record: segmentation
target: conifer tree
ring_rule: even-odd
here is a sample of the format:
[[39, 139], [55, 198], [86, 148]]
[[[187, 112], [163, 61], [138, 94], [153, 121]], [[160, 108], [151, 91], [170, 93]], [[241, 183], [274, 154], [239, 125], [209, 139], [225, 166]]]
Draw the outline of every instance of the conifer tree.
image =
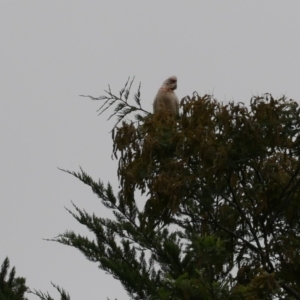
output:
[[[39, 299], [44, 300], [53, 300], [49, 293], [44, 293], [40, 291], [35, 290], [31, 290], [30, 288], [26, 286], [26, 279], [23, 277], [16, 277], [16, 270], [14, 266], [9, 273], [9, 269], [10, 263], [8, 257], [6, 257], [1, 267], [0, 276], [0, 300], [29, 300], [25, 296], [25, 292], [36, 295]], [[60, 296], [60, 300], [70, 300], [70, 296], [66, 291], [55, 284], [51, 283], [54, 288], [59, 292]]]
[[[94, 240], [69, 230], [58, 236], [54, 241], [77, 248], [91, 261], [120, 281], [132, 299], [210, 299], [300, 299], [300, 189], [300, 139], [299, 135], [300, 121], [300, 111], [297, 102], [283, 97], [276, 99], [270, 94], [251, 98], [250, 105], [231, 102], [223, 104], [209, 95], [200, 96], [196, 93], [181, 100], [181, 114], [178, 119], [166, 113], [152, 115], [141, 107], [140, 86], [134, 98], [136, 105], [128, 103], [132, 81], [127, 83], [118, 96], [109, 89], [104, 97], [90, 99], [104, 101], [99, 113], [115, 106], [111, 117], [117, 116], [117, 124], [112, 128], [113, 155], [118, 161], [119, 190], [114, 191], [110, 184], [105, 185], [102, 180], [94, 180], [81, 169], [78, 173], [65, 170], [89, 186], [107, 209], [113, 211], [114, 219], [102, 218], [89, 213], [73, 204], [74, 209], [69, 211], [77, 221], [88, 228], [94, 235]], [[138, 112], [134, 121], [124, 121], [132, 112]]]
[[26, 283], [26, 279], [22, 277], [16, 277], [16, 270], [14, 266], [9, 272], [10, 263], [8, 257], [6, 257], [2, 264], [0, 274], [0, 300], [27, 300], [24, 295], [27, 290]]

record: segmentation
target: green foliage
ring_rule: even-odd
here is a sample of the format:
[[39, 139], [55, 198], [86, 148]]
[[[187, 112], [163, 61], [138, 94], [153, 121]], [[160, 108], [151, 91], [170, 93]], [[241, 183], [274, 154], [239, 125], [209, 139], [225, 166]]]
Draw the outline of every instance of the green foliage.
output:
[[[110, 119], [115, 116], [117, 116], [117, 121], [113, 128], [115, 128], [125, 117], [133, 112], [139, 111], [145, 114], [150, 114], [141, 107], [141, 95], [140, 91], [141, 85], [140, 83], [137, 93], [134, 95], [134, 99], [137, 105], [137, 106], [129, 104], [128, 100], [130, 93], [131, 88], [134, 80], [134, 78], [130, 81], [129, 77], [124, 87], [120, 91], [118, 96], [112, 93], [110, 85], [107, 90], [106, 95], [98, 97], [94, 97], [87, 95], [80, 95], [83, 97], [87, 97], [93, 100], [104, 100], [103, 104], [98, 110], [100, 115], [112, 106], [116, 105], [114, 109], [114, 112], [110, 115], [108, 119]], [[138, 120], [142, 120], [142, 116], [140, 114], [136, 114], [135, 117]]]
[[28, 299], [24, 297], [24, 295], [27, 290], [27, 288], [25, 284], [26, 283], [26, 279], [22, 277], [16, 277], [16, 272], [15, 267], [12, 268], [10, 272], [9, 271], [9, 267], [10, 265], [8, 257], [6, 257], [1, 267], [0, 278], [0, 300], [26, 300]]
[[[26, 285], [26, 279], [22, 277], [15, 277], [16, 273], [15, 267], [14, 266], [9, 273], [9, 267], [10, 265], [8, 257], [6, 257], [1, 267], [0, 278], [0, 300], [27, 300], [27, 298], [23, 295], [27, 292], [33, 294], [37, 296], [42, 300], [54, 300], [48, 293], [43, 293], [40, 291], [34, 290], [30, 290]], [[70, 300], [70, 297], [66, 291], [58, 286], [52, 283], [52, 285], [56, 288], [60, 295], [62, 300]]]
[[[60, 296], [60, 300], [70, 300], [70, 297], [68, 293], [62, 288], [61, 288], [57, 285], [51, 282], [52, 286], [59, 292]], [[40, 292], [42, 291], [33, 290], [29, 290], [30, 293], [35, 295], [39, 297], [42, 300], [54, 300], [50, 295], [47, 291], [47, 293]]]
[[[113, 128], [113, 156], [119, 160], [118, 171], [120, 189], [116, 196], [109, 183], [106, 187], [102, 181], [95, 181], [81, 169], [79, 173], [67, 171], [92, 188], [105, 207], [114, 213], [115, 219], [102, 218], [90, 214], [74, 205], [75, 212], [69, 211], [79, 222], [87, 227], [94, 235], [94, 240], [67, 230], [54, 241], [77, 248], [90, 260], [98, 263], [100, 268], [111, 274], [121, 282], [132, 299], [289, 299], [300, 299], [300, 240], [299, 236], [300, 222], [299, 214], [300, 210], [299, 188], [300, 182], [300, 139], [298, 134], [300, 125], [300, 111], [297, 103], [284, 97], [275, 100], [270, 94], [252, 98], [249, 106], [232, 102], [224, 105], [208, 95], [201, 97], [194, 93], [193, 97], [186, 97], [181, 101], [182, 115], [177, 119], [166, 113], [137, 117], [138, 122], [123, 121], [121, 126]], [[102, 112], [119, 101], [122, 105], [116, 105], [114, 115], [121, 111], [120, 121], [130, 112], [142, 110], [139, 99], [137, 108], [127, 103], [129, 92], [125, 101], [108, 91], [112, 101], [100, 98], [106, 101], [102, 107]], [[138, 190], [145, 200], [136, 196]]]

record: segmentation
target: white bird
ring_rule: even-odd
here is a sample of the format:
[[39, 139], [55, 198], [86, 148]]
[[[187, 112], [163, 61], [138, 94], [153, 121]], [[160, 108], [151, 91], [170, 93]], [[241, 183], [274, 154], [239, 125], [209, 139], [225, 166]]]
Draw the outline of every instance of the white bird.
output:
[[164, 81], [161, 87], [158, 91], [153, 103], [153, 110], [154, 114], [164, 110], [168, 111], [177, 116], [179, 112], [179, 101], [174, 91], [177, 87], [177, 78], [176, 76], [172, 76], [170, 77]]

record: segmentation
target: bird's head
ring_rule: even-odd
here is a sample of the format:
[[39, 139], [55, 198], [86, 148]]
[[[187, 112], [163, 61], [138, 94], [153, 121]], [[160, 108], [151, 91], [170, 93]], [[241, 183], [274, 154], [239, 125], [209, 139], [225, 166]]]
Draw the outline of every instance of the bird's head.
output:
[[164, 81], [163, 86], [163, 88], [165, 88], [169, 90], [173, 90], [172, 91], [176, 89], [177, 87], [177, 78], [176, 76], [172, 76], [170, 77]]

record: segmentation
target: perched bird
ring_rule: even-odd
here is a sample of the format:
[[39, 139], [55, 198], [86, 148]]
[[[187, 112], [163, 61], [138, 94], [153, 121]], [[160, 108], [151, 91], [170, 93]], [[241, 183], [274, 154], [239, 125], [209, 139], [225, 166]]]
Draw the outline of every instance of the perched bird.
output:
[[153, 104], [153, 110], [154, 114], [164, 110], [171, 112], [174, 116], [177, 116], [179, 112], [179, 101], [174, 91], [177, 87], [177, 78], [176, 76], [172, 76], [170, 77], [164, 81], [155, 98]]

